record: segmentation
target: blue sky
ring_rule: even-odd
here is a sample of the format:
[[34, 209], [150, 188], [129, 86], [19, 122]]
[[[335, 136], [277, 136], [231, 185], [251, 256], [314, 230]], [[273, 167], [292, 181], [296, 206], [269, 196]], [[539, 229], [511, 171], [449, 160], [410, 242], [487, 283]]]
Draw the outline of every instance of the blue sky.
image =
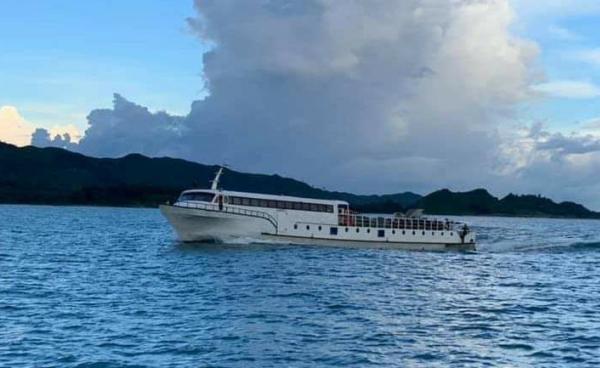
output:
[[597, 28], [600, 23], [600, 2], [583, 0], [567, 1], [550, 0], [546, 5], [541, 2], [515, 1], [518, 20], [514, 27], [514, 32], [536, 43], [540, 49], [539, 64], [540, 69], [548, 83], [555, 81], [568, 81], [581, 83], [580, 88], [570, 93], [560, 93], [560, 87], [556, 92], [559, 96], [546, 96], [524, 106], [522, 119], [543, 122], [553, 128], [566, 132], [579, 127], [580, 123], [600, 117], [600, 93], [596, 94], [591, 92], [569, 97], [585, 87], [599, 88], [600, 84], [600, 33]]
[[29, 121], [44, 127], [74, 123], [84, 129], [86, 116], [92, 109], [111, 105], [113, 92], [118, 92], [153, 109], [163, 109], [173, 113], [183, 114], [188, 112], [191, 101], [205, 96], [201, 74], [203, 46], [187, 29], [186, 18], [194, 13], [191, 1], [148, 0], [144, 1], [83, 1], [67, 0], [45, 1], [3, 1], [0, 25], [0, 105], [13, 105]]

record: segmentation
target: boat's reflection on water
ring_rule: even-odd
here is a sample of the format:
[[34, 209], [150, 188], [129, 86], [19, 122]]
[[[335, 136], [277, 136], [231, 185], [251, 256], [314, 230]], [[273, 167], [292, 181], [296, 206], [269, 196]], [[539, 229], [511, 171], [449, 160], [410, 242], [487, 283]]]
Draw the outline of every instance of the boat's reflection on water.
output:
[[204, 240], [206, 241], [192, 242], [173, 241], [173, 248], [178, 251], [187, 252], [220, 252], [243, 251], [267, 251], [287, 249], [292, 247], [293, 245], [262, 242], [249, 242], [245, 243], [237, 242], [222, 242], [215, 240]]
[[353, 244], [341, 245], [325, 246], [318, 244], [297, 244], [256, 241], [248, 242], [244, 243], [235, 241], [233, 242], [223, 242], [212, 240], [204, 240], [206, 241], [189, 242], [174, 241], [172, 246], [175, 251], [188, 252], [207, 252], [211, 253], [224, 252], [253, 252], [276, 251], [291, 251], [300, 250], [309, 251], [307, 250], [335, 251], [338, 249], [344, 249], [362, 252], [381, 251], [419, 253], [446, 253], [477, 254], [477, 251], [473, 250], [458, 249], [441, 251], [437, 250], [406, 249], [398, 248], [391, 248], [384, 245], [377, 247], [367, 247]]

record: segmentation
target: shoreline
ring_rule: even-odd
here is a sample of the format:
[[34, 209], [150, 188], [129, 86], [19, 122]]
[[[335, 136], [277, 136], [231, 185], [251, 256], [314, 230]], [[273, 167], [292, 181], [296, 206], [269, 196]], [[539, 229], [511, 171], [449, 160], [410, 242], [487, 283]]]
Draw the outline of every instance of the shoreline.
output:
[[[109, 204], [85, 203], [87, 204], [69, 203], [20, 203], [0, 202], [0, 206], [28, 206], [51, 207], [62, 207], [105, 208], [132, 209], [157, 209], [160, 204], [152, 205], [141, 205]], [[528, 219], [545, 219], [568, 220], [593, 220], [600, 221], [600, 217], [578, 217], [543, 215], [521, 215], [497, 213], [487, 214], [427, 214], [426, 212], [425, 217], [486, 217], [505, 218]], [[390, 213], [379, 213], [383, 215], [393, 215]]]

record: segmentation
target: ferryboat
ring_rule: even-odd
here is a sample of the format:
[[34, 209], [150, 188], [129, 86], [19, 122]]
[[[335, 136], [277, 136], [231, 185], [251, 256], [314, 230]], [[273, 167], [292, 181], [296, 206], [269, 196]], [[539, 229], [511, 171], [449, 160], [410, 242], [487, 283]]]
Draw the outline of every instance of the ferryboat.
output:
[[449, 250], [476, 250], [476, 235], [467, 225], [446, 219], [436, 219], [423, 216], [421, 211], [413, 211], [407, 214], [381, 215], [360, 214], [352, 210], [347, 201], [315, 199], [278, 195], [272, 195], [224, 190], [219, 187], [219, 181], [223, 173], [222, 166], [218, 171], [209, 189], [197, 189], [185, 190], [173, 204], [168, 203], [160, 206], [160, 210], [175, 230], [180, 240], [184, 242], [220, 242], [225, 243], [241, 239], [249, 239], [260, 242], [348, 247], [389, 248], [436, 251]]

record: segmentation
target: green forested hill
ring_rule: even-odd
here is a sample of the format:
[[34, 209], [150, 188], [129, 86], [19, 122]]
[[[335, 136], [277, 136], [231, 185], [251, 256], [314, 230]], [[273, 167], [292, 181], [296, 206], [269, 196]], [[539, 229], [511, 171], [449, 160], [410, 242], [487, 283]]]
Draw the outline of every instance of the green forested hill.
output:
[[[17, 147], [0, 142], [0, 203], [63, 204], [132, 206], [155, 206], [168, 200], [174, 200], [183, 189], [208, 187], [218, 167], [173, 158], [150, 158], [136, 154], [114, 159], [89, 157], [58, 148]], [[422, 208], [429, 214], [462, 215], [494, 215], [593, 218], [600, 218], [600, 213], [593, 212], [578, 204], [570, 202], [556, 203], [549, 199], [531, 195], [509, 195], [499, 200], [483, 189], [459, 193], [443, 189], [424, 196], [408, 192], [386, 195], [358, 195], [340, 192], [333, 192], [313, 187], [300, 181], [275, 175], [253, 174], [227, 170], [221, 181], [223, 187], [230, 190], [278, 194], [315, 198], [338, 199], [349, 201], [354, 208], [364, 212], [389, 213], [405, 210], [409, 208]]]
[[[30, 147], [18, 148], [11, 145], [0, 143], [0, 203], [79, 204], [103, 205], [144, 206], [155, 206], [168, 200], [173, 200], [182, 190], [194, 187], [207, 188], [218, 167], [170, 158], [149, 158], [135, 153], [118, 159], [94, 158], [60, 149]], [[221, 181], [223, 187], [230, 190], [291, 195], [315, 198], [345, 199], [357, 207], [378, 211], [393, 209], [398, 210], [413, 205], [421, 196], [410, 192], [380, 196], [373, 195], [368, 196], [322, 190], [296, 180], [274, 175], [250, 174], [227, 170]]]
[[417, 207], [425, 209], [425, 213], [434, 214], [461, 215], [495, 215], [518, 216], [551, 217], [590, 218], [600, 218], [600, 213], [591, 211], [581, 205], [571, 202], [556, 203], [550, 199], [533, 195], [518, 195], [510, 194], [501, 199], [494, 197], [484, 189], [479, 189], [468, 192], [457, 193], [444, 189], [430, 194], [422, 198], [416, 203]]

